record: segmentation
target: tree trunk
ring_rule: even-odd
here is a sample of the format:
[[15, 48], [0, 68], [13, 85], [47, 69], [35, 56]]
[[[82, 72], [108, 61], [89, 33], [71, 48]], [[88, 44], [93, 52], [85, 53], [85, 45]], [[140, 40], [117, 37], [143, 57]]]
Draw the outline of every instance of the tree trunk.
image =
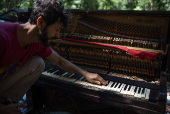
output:
[[6, 0], [6, 4], [7, 10], [8, 12], [10, 7], [9, 4], [9, 0]]
[[153, 0], [150, 1], [151, 9], [149, 10], [153, 10]]
[[32, 8], [34, 5], [34, 0], [32, 0]]
[[103, 1], [102, 6], [102, 10], [104, 10], [104, 0]]
[[13, 0], [13, 4], [14, 6], [12, 7], [16, 8], [16, 0]]
[[95, 11], [95, 0], [93, 0], [93, 8]]

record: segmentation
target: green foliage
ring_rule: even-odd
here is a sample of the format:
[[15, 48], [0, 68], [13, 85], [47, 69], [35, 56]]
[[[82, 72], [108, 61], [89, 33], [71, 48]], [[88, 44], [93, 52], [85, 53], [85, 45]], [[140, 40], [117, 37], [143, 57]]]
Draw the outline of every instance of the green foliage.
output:
[[[67, 8], [72, 9], [81, 9], [98, 10], [161, 10], [170, 11], [170, 0], [61, 0]], [[36, 0], [1, 0], [0, 5], [0, 12], [4, 12], [7, 11], [7, 3], [9, 4], [9, 8], [17, 8], [26, 9], [31, 8]]]

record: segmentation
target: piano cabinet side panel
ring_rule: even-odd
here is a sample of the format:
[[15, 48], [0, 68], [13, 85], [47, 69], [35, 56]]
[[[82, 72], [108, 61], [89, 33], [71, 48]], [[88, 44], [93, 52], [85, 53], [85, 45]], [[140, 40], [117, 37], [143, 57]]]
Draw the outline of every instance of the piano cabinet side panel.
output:
[[167, 56], [166, 54], [166, 59], [164, 60], [167, 60], [163, 62], [165, 62], [165, 65], [164, 65], [166, 68], [166, 73], [169, 74], [170, 74], [170, 43], [168, 46]]
[[160, 81], [160, 87], [159, 92], [160, 90], [159, 96], [159, 100], [158, 104], [160, 112], [161, 111], [166, 111], [166, 107], [167, 95], [167, 76], [168, 76], [165, 72], [161, 72]]

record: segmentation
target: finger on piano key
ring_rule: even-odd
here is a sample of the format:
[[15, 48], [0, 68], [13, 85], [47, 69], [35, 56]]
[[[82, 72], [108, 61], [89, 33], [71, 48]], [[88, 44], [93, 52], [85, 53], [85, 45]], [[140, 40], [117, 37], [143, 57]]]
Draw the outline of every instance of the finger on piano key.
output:
[[109, 90], [111, 86], [114, 82], [113, 81], [109, 81], [111, 82], [109, 83], [107, 88], [105, 89], [108, 90]]
[[100, 88], [101, 85], [94, 84], [89, 82], [86, 82], [86, 86], [91, 87]]
[[[100, 85], [97, 87], [103, 90], [106, 90], [108, 84], [106, 85]], [[106, 82], [109, 82], [107, 79]]]

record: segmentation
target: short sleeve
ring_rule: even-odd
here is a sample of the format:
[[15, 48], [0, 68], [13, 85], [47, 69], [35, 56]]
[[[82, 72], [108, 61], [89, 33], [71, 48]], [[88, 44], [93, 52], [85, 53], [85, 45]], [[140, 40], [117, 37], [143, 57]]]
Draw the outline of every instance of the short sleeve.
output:
[[6, 47], [6, 42], [4, 38], [2, 38], [4, 37], [0, 35], [0, 57], [3, 56], [5, 47]]
[[37, 53], [37, 55], [43, 58], [48, 57], [50, 54], [51, 56], [52, 51], [51, 47], [45, 47], [41, 41], [39, 43], [39, 49]]

